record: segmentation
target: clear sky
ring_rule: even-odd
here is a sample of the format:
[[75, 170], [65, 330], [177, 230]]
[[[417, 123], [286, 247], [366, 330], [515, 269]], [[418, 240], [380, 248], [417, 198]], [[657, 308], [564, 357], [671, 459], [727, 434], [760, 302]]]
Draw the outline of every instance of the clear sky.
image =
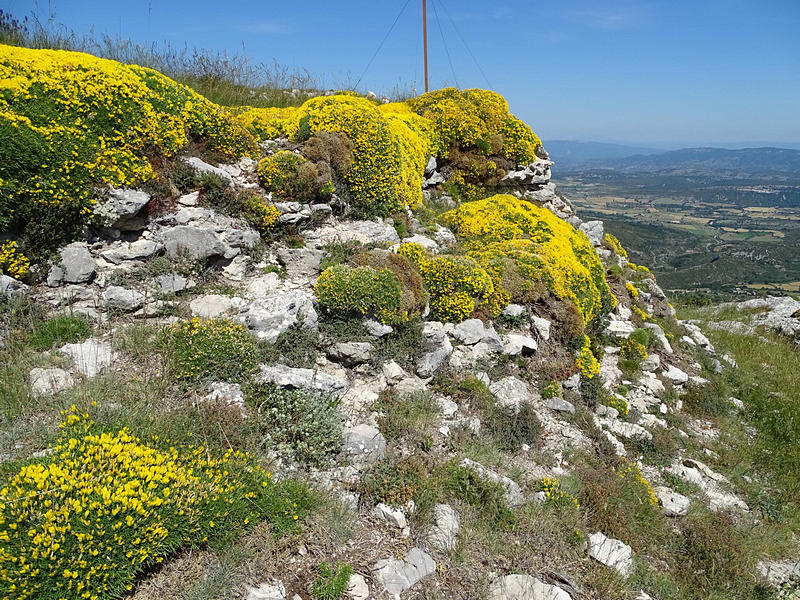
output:
[[[800, 144], [800, 0], [565, 0], [525, 1], [428, 0], [431, 88], [457, 83], [461, 87], [491, 87], [507, 97], [513, 112], [530, 124], [543, 139], [597, 140], [668, 146], [764, 142]], [[279, 1], [161, 0], [5, 0], [4, 7], [18, 17], [35, 13], [44, 21], [50, 13], [75, 31], [119, 34], [141, 42], [166, 42], [248, 55], [251, 59], [307, 69], [330, 86], [356, 82], [406, 0]], [[359, 91], [390, 92], [394, 87], [422, 89], [421, 0], [409, 0], [395, 28], [364, 77]]]

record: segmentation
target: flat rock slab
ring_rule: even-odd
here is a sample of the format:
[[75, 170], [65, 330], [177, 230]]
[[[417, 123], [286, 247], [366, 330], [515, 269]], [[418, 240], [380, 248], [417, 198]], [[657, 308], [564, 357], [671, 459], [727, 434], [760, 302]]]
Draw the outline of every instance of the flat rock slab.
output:
[[589, 535], [589, 553], [592, 558], [603, 564], [616, 570], [624, 577], [628, 577], [633, 573], [634, 567], [632, 550], [630, 546], [617, 539], [610, 538], [599, 532]]
[[273, 581], [275, 582], [264, 583], [257, 587], [249, 587], [246, 592], [245, 600], [285, 600], [286, 596], [286, 591], [282, 582], [278, 581]]
[[373, 576], [377, 584], [390, 594], [398, 596], [426, 577], [433, 574], [437, 565], [430, 555], [418, 548], [412, 548], [402, 560], [391, 558], [379, 560], [373, 567]]
[[532, 396], [526, 383], [516, 377], [508, 376], [492, 384], [488, 387], [497, 400], [498, 406], [505, 408], [510, 407], [518, 409], [521, 404], [532, 400]]
[[113, 361], [115, 356], [109, 342], [93, 338], [91, 338], [82, 343], [72, 344], [67, 344], [58, 350], [72, 359], [77, 369], [88, 378], [92, 378], [109, 367]]
[[29, 374], [29, 381], [32, 393], [36, 396], [48, 396], [72, 388], [75, 384], [74, 380], [68, 372], [62, 369], [56, 368], [33, 368]]
[[665, 486], [657, 486], [654, 491], [661, 505], [663, 514], [668, 517], [677, 517], [684, 516], [688, 513], [690, 505], [690, 499]]
[[343, 453], [355, 463], [364, 464], [374, 463], [381, 459], [385, 456], [386, 448], [386, 440], [379, 430], [367, 424], [360, 424], [353, 427], [346, 428], [343, 433]]
[[523, 574], [511, 574], [496, 580], [489, 586], [488, 600], [571, 600], [570, 594], [556, 586], [547, 584], [532, 576]]
[[246, 304], [242, 298], [211, 294], [196, 298], [190, 302], [190, 308], [193, 316], [208, 319], [229, 316], [238, 313], [241, 308]]
[[344, 392], [348, 386], [347, 380], [323, 372], [310, 369], [289, 367], [285, 365], [279, 364], [275, 365], [261, 365], [260, 373], [255, 377], [255, 381], [261, 383], [272, 383], [279, 387], [302, 389], [325, 394], [338, 395]]

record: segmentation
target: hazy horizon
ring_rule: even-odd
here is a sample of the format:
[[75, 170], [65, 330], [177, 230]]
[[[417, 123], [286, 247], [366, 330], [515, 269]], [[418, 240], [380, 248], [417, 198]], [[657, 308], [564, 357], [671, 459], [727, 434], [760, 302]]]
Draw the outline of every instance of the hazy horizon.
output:
[[[555, 5], [508, 1], [487, 5], [475, 0], [428, 0], [431, 86], [487, 87], [504, 94], [516, 115], [528, 122], [542, 139], [591, 140], [665, 148], [742, 145], [747, 140], [763, 140], [780, 147], [800, 144], [800, 35], [800, 4], [793, 0], [775, 0], [756, 7], [743, 0], [707, 0], [699, 4], [685, 0], [568, 0]], [[293, 69], [306, 69], [330, 85], [361, 82], [357, 89], [387, 93], [394, 88], [422, 90], [421, 13], [419, 0], [388, 6], [364, 0], [304, 3], [302, 12], [296, 5], [243, 0], [223, 11], [210, 0], [178, 0], [167, 3], [139, 0], [123, 3], [77, 0], [50, 1], [8, 0], [4, 9], [18, 17], [36, 15], [44, 23], [51, 17], [76, 32], [118, 35], [142, 43], [156, 42], [245, 55], [255, 61], [277, 62]], [[396, 18], [396, 26], [368, 70], [364, 70]]]

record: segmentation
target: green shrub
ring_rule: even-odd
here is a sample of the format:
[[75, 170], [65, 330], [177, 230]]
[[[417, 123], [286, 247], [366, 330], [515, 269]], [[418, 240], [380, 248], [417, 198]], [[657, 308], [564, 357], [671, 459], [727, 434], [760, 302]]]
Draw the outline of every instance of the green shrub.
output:
[[190, 321], [177, 323], [166, 330], [166, 344], [170, 357], [170, 372], [176, 379], [190, 381], [215, 380], [232, 382], [245, 380], [258, 366], [258, 351], [256, 343], [247, 331], [240, 325], [224, 319], [203, 321], [197, 318]]
[[428, 296], [424, 288], [422, 277], [410, 260], [404, 256], [385, 250], [373, 250], [357, 254], [351, 259], [354, 264], [360, 266], [367, 266], [377, 270], [387, 269], [394, 273], [398, 280], [402, 291], [402, 296], [400, 308], [401, 312], [410, 316], [421, 314], [428, 300]]
[[350, 578], [353, 573], [353, 569], [351, 565], [347, 564], [337, 563], [333, 570], [328, 564], [324, 562], [319, 565], [318, 570], [319, 574], [312, 586], [312, 596], [313, 600], [340, 600], [344, 595], [349, 585]]
[[263, 234], [271, 233], [278, 224], [280, 213], [277, 208], [261, 196], [251, 191], [238, 192], [228, 184], [227, 180], [213, 173], [205, 173], [194, 178], [194, 184], [202, 192], [201, 203], [230, 217], [244, 219]]
[[562, 397], [562, 391], [561, 384], [557, 381], [551, 381], [541, 389], [542, 398], [546, 400], [553, 398], [558, 398]]
[[487, 411], [494, 406], [495, 400], [487, 385], [471, 374], [463, 375], [447, 371], [441, 371], [435, 377], [432, 384], [436, 391], [450, 396], [460, 404], [466, 404], [471, 408], [482, 412]]
[[424, 434], [428, 427], [435, 423], [435, 419], [439, 412], [438, 404], [431, 394], [425, 391], [414, 392], [400, 396], [388, 391], [383, 393], [376, 404], [375, 409], [382, 413], [378, 418], [378, 427], [387, 439], [391, 440], [409, 436], [418, 438]]
[[651, 339], [650, 334], [646, 329], [641, 328], [637, 328], [630, 334], [628, 339], [646, 348], [649, 347]]
[[300, 323], [289, 328], [278, 337], [274, 344], [261, 343], [262, 350], [261, 357], [264, 362], [269, 363], [281, 362], [291, 367], [304, 368], [311, 368], [315, 367], [318, 351], [319, 337], [317, 333]]
[[699, 597], [740, 598], [744, 600], [753, 600], [770, 597], [768, 589], [758, 585], [753, 575], [756, 558], [748, 543], [746, 537], [733, 522], [730, 516], [713, 513], [698, 513], [690, 516], [680, 523], [681, 543], [678, 549], [680, 560], [679, 579], [685, 589], [690, 590]]
[[731, 395], [730, 390], [725, 384], [718, 379], [714, 379], [713, 381], [705, 385], [690, 384], [686, 388], [686, 392], [683, 398], [685, 409], [690, 413], [694, 415], [706, 417], [720, 417], [730, 414], [732, 408], [729, 399]]
[[258, 176], [263, 187], [281, 199], [308, 202], [321, 192], [317, 182], [319, 174], [316, 166], [299, 155], [290, 151], [280, 151], [261, 160], [258, 165]]
[[365, 316], [375, 318], [385, 323], [393, 323], [407, 320], [407, 315], [402, 312], [402, 290], [396, 275], [390, 269], [375, 269], [366, 266], [353, 268], [347, 265], [335, 265], [322, 272], [315, 286], [315, 293], [321, 307], [331, 313], [342, 316]]
[[539, 447], [541, 440], [542, 427], [534, 408], [530, 403], [522, 403], [517, 410], [513, 407], [502, 407], [496, 406], [489, 410], [485, 417], [485, 424], [493, 437], [498, 448], [507, 452], [517, 452], [526, 444], [532, 447]]
[[359, 488], [363, 501], [373, 505], [382, 502], [388, 505], [398, 507], [405, 505], [412, 499], [416, 502], [423, 493], [426, 487], [430, 485], [429, 480], [431, 469], [429, 464], [419, 456], [412, 456], [404, 458], [390, 458], [377, 463], [364, 472]]
[[0, 595], [4, 598], [35, 598], [43, 600], [89, 597], [105, 600], [121, 597], [140, 574], [181, 548], [221, 547], [257, 521], [268, 520], [277, 532], [294, 530], [312, 505], [308, 489], [290, 480], [278, 484], [246, 453], [229, 450], [222, 455], [202, 446], [184, 446], [140, 439], [127, 429], [104, 429], [92, 422], [87, 414], [79, 414], [73, 409], [66, 413], [59, 439], [52, 454], [0, 475]]
[[35, 351], [46, 351], [64, 344], [81, 342], [87, 339], [91, 334], [91, 327], [85, 319], [71, 316], [57, 316], [37, 324], [27, 338], [28, 343]]
[[483, 517], [501, 526], [510, 525], [515, 521], [515, 515], [508, 506], [503, 486], [499, 483], [492, 482], [482, 478], [472, 468], [451, 463], [447, 468], [443, 487], [448, 494], [478, 509]]
[[269, 384], [252, 384], [245, 389], [247, 405], [253, 409], [253, 417], [263, 437], [263, 445], [299, 462], [311, 465], [322, 465], [342, 449], [342, 420], [335, 400], [330, 397], [301, 390], [281, 389]]

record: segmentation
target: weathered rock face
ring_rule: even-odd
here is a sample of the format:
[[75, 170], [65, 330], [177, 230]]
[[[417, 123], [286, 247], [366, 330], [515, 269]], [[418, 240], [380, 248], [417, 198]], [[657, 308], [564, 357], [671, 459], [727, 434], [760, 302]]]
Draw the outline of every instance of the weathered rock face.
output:
[[64, 282], [77, 284], [88, 282], [94, 275], [96, 271], [96, 264], [90, 253], [86, 244], [81, 242], [75, 242], [62, 249], [61, 254], [61, 278]]
[[589, 552], [590, 556], [599, 562], [618, 571], [624, 577], [629, 577], [633, 572], [634, 566], [632, 548], [619, 540], [607, 537], [603, 534], [598, 532], [589, 536]]
[[260, 372], [255, 376], [255, 381], [261, 383], [272, 383], [279, 387], [298, 389], [304, 389], [325, 394], [338, 395], [344, 392], [348, 385], [347, 380], [323, 372], [305, 368], [294, 368], [283, 365], [262, 365]]
[[433, 574], [436, 568], [436, 563], [428, 554], [418, 548], [412, 548], [402, 560], [390, 558], [380, 560], [373, 567], [373, 576], [377, 584], [390, 594], [399, 596], [426, 577]]
[[488, 387], [497, 400], [498, 406], [505, 407], [510, 407], [516, 409], [523, 403], [531, 401], [533, 397], [529, 390], [528, 385], [523, 381], [515, 377], [510, 376], [493, 383]]
[[92, 378], [108, 368], [113, 361], [115, 356], [109, 342], [93, 338], [91, 338], [82, 343], [68, 344], [60, 348], [60, 352], [66, 355], [72, 359], [75, 365], [76, 369], [88, 378]]
[[107, 198], [99, 203], [94, 213], [105, 221], [105, 225], [119, 231], [140, 231], [146, 227], [146, 219], [136, 217], [150, 200], [150, 195], [143, 191], [131, 189], [111, 187]]
[[557, 586], [547, 584], [532, 576], [521, 574], [511, 574], [496, 580], [489, 586], [488, 600], [571, 600], [570, 594]]
[[313, 330], [317, 327], [318, 318], [311, 294], [302, 290], [295, 290], [281, 293], [277, 293], [261, 298], [250, 304], [248, 309], [239, 319], [260, 339], [268, 343], [274, 343], [280, 335], [302, 320], [303, 327]]
[[426, 538], [427, 543], [434, 548], [443, 552], [451, 552], [456, 548], [457, 542], [457, 538], [460, 528], [460, 518], [458, 513], [450, 505], [444, 504], [437, 504], [434, 508], [434, 523]]
[[367, 424], [362, 424], [349, 428], [345, 429], [343, 436], [344, 441], [343, 446], [343, 453], [352, 461], [358, 463], [374, 463], [384, 457], [386, 450], [386, 440], [379, 430]]

